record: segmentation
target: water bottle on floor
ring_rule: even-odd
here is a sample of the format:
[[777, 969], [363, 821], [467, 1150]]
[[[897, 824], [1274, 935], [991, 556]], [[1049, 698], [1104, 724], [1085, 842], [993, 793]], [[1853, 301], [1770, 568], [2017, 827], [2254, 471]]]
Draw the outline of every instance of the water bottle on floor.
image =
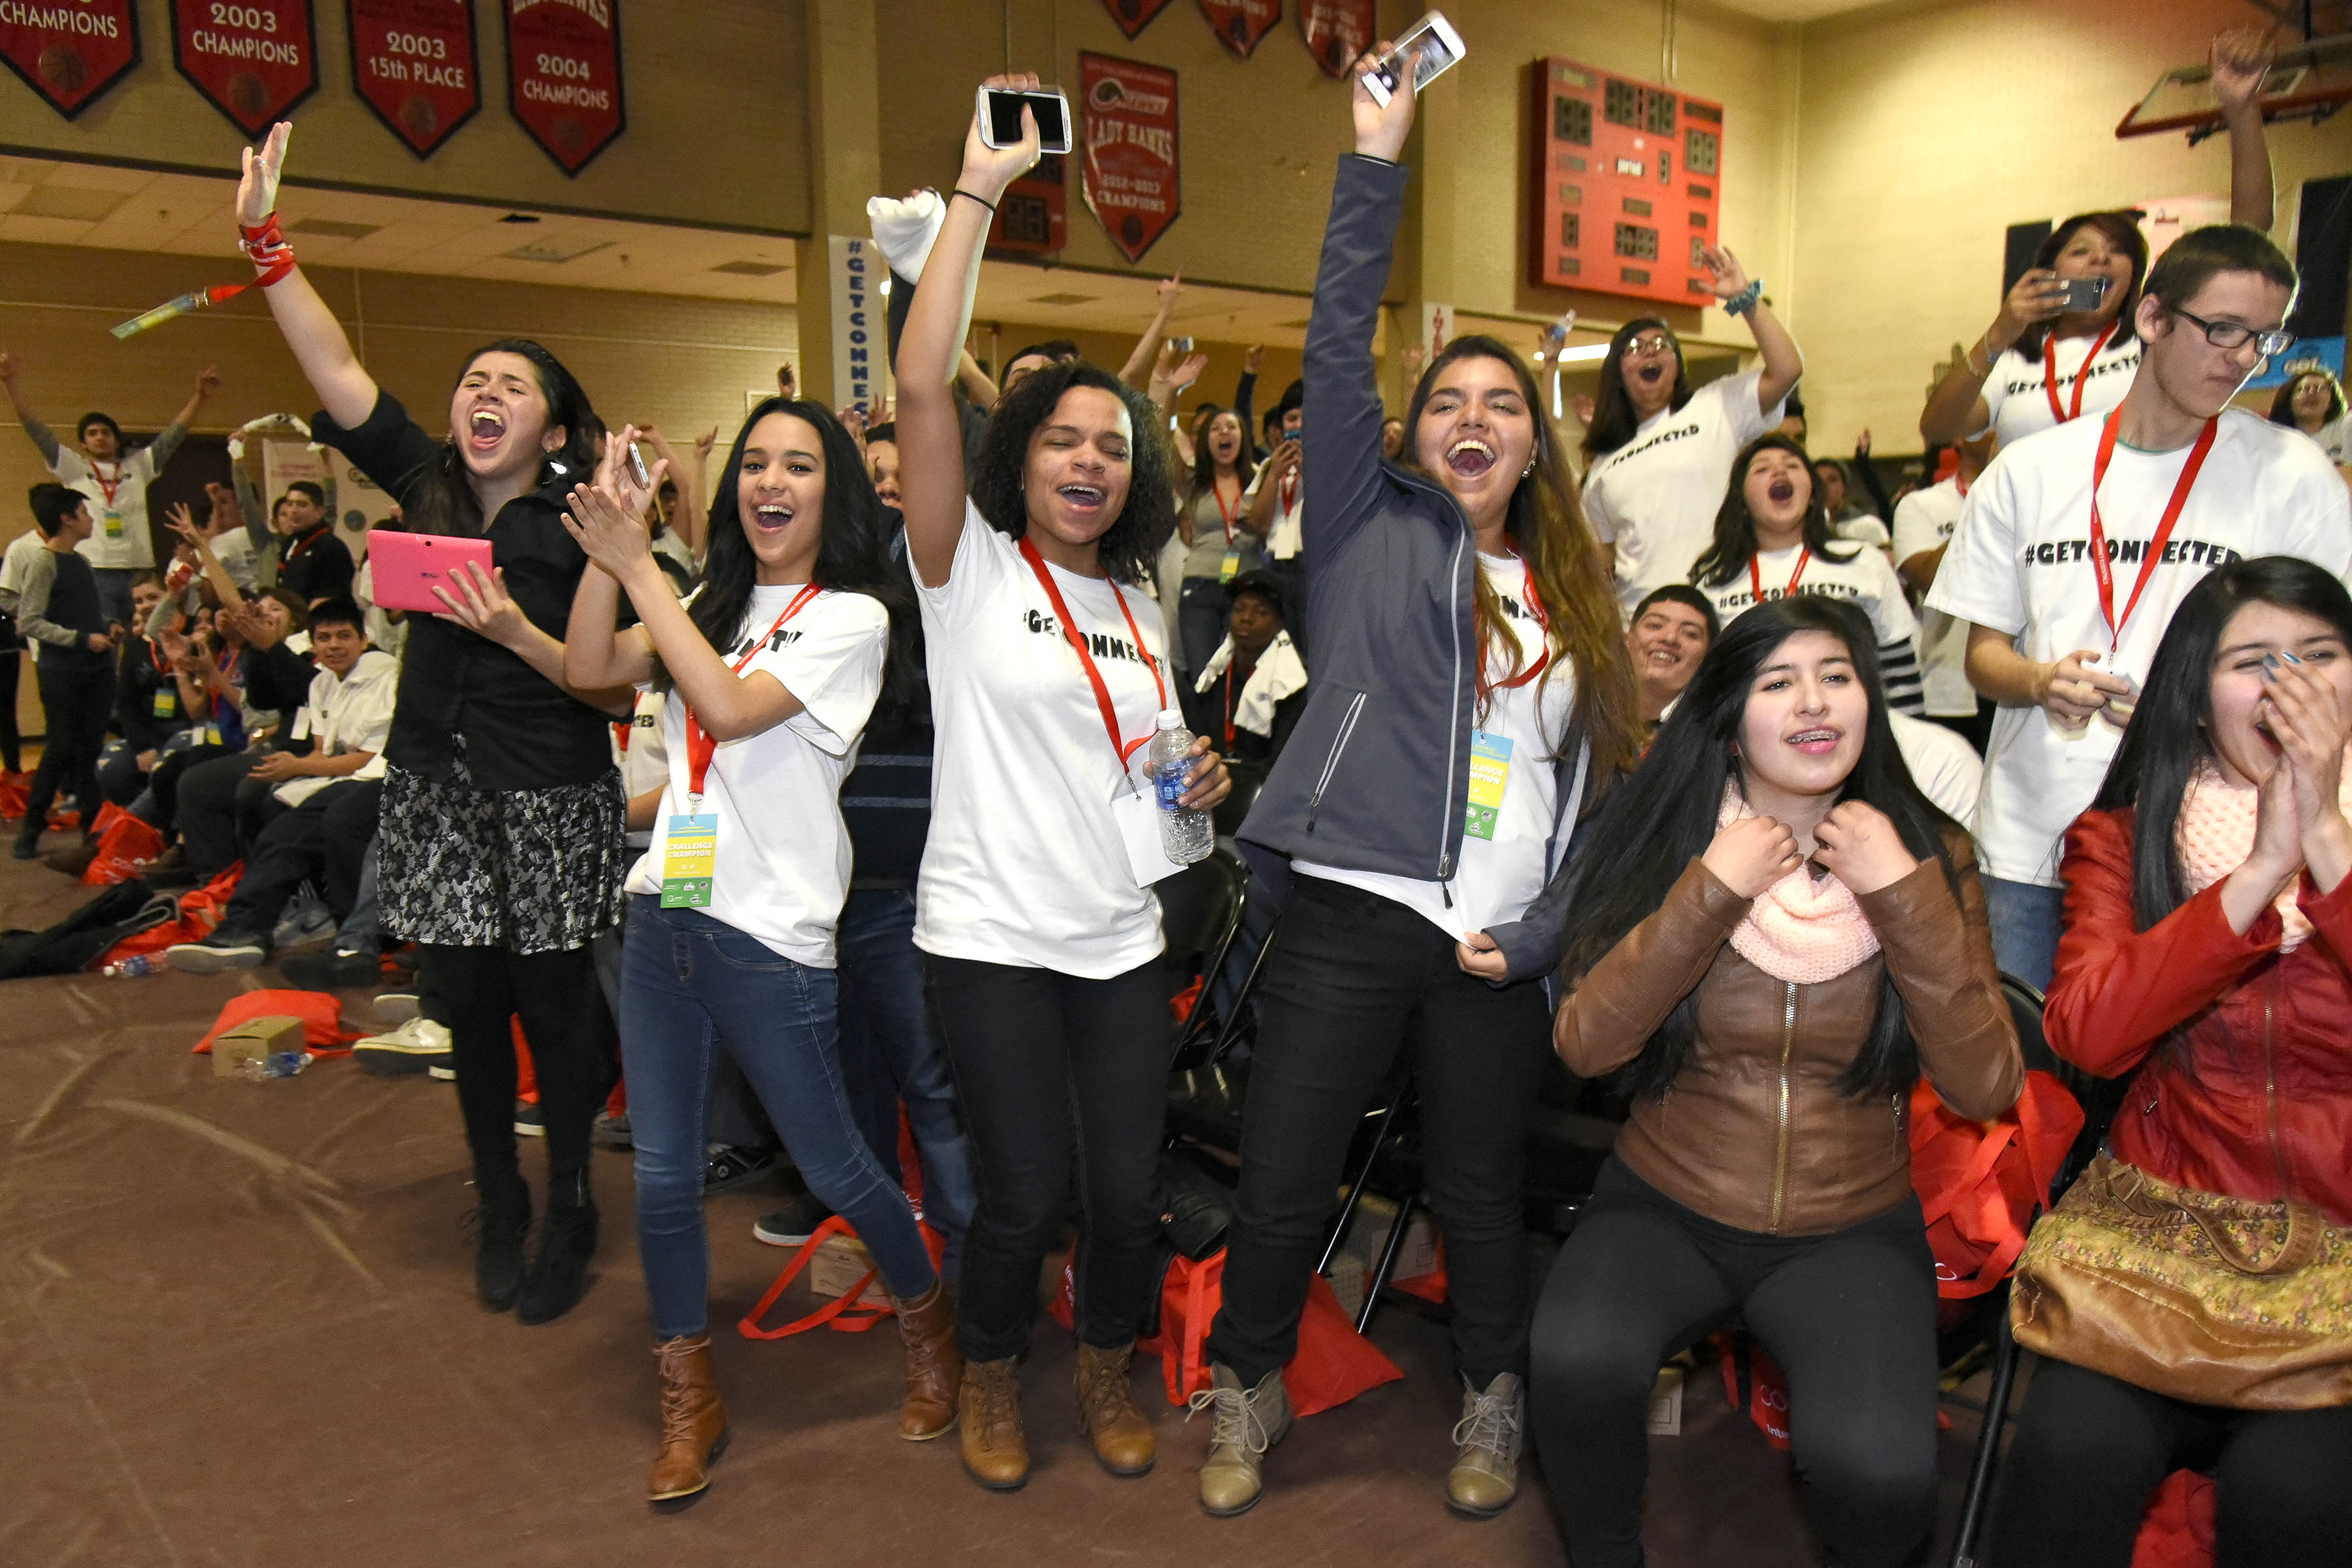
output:
[[139, 954], [106, 965], [101, 972], [104, 976], [120, 978], [141, 977], [158, 973], [166, 967], [160, 954]]
[[1196, 761], [1191, 753], [1196, 739], [1185, 725], [1181, 710], [1171, 709], [1160, 711], [1157, 730], [1149, 746], [1148, 763], [1160, 806], [1163, 853], [1177, 865], [1190, 864], [1206, 858], [1214, 847], [1214, 830], [1210, 812], [1185, 806], [1181, 800], [1188, 786], [1188, 776]]

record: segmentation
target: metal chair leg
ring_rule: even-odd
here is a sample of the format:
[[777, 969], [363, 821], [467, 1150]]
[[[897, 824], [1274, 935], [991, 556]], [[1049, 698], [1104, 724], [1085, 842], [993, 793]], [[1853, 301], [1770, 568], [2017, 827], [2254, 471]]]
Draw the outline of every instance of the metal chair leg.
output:
[[2005, 1298], [1997, 1321], [1991, 1379], [1962, 1507], [1955, 1531], [1952, 1568], [1976, 1568], [1978, 1541], [1998, 1466], [2000, 1444], [2004, 1427], [2010, 1418], [2009, 1405], [2021, 1352], [2011, 1333]]
[[1359, 1333], [1366, 1333], [1379, 1306], [1381, 1293], [1387, 1285], [1410, 1226], [1418, 1197], [1409, 1193], [1400, 1201], [1395, 1216], [1384, 1243], [1374, 1274], [1367, 1280], [1363, 1300], [1356, 1323]]
[[1388, 1145], [1394, 1121], [1405, 1100], [1405, 1092], [1402, 1088], [1381, 1114], [1369, 1151], [1350, 1183], [1346, 1201], [1327, 1239], [1327, 1244], [1316, 1271], [1327, 1275], [1339, 1251], [1367, 1188], [1371, 1173], [1384, 1148]]

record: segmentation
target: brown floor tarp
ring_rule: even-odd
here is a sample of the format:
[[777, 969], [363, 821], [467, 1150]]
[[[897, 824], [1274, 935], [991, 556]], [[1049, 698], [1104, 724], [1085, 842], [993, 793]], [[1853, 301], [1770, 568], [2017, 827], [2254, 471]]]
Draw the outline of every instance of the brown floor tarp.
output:
[[[731, 1328], [784, 1260], [749, 1234], [772, 1193], [738, 1193], [711, 1203], [714, 1341], [735, 1435], [709, 1497], [682, 1516], [653, 1517], [641, 1500], [656, 1405], [625, 1155], [599, 1153], [600, 1277], [583, 1306], [557, 1324], [529, 1330], [476, 1306], [458, 1219], [472, 1201], [451, 1086], [426, 1079], [381, 1079], [333, 1060], [284, 1082], [219, 1079], [188, 1049], [229, 995], [276, 979], [267, 969], [236, 976], [37, 979], [0, 984], [0, 1563], [190, 1568], [453, 1568], [476, 1564], [1557, 1564], [1564, 1560], [1539, 1487], [1492, 1522], [1451, 1516], [1439, 1493], [1456, 1405], [1441, 1330], [1398, 1309], [1383, 1313], [1374, 1335], [1409, 1376], [1298, 1426], [1273, 1458], [1268, 1498], [1244, 1519], [1212, 1521], [1192, 1502], [1192, 1471], [1206, 1433], [1165, 1405], [1154, 1364], [1139, 1372], [1139, 1394], [1159, 1428], [1162, 1462], [1148, 1479], [1115, 1482], [1094, 1467], [1076, 1426], [1068, 1338], [1044, 1319], [1024, 1382], [1036, 1473], [1019, 1495], [984, 1495], [961, 1476], [951, 1439], [915, 1446], [894, 1436], [901, 1359], [892, 1330], [751, 1343]], [[1770, 1568], [1812, 1561], [1783, 1458], [1725, 1406], [1710, 1372], [1689, 1391], [1683, 1436], [1653, 1439], [1652, 1563]], [[0, 862], [0, 927], [50, 924], [91, 893], [40, 865]], [[1947, 1535], [1975, 1421], [1942, 1436]]]

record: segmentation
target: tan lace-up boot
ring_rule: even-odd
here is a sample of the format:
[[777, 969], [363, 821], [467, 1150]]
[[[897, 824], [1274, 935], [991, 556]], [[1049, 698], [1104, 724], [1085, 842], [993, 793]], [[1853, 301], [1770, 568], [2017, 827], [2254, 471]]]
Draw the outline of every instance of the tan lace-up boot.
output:
[[1234, 1370], [1220, 1363], [1212, 1365], [1212, 1387], [1192, 1395], [1187, 1419], [1205, 1409], [1214, 1412], [1210, 1445], [1199, 1473], [1199, 1500], [1203, 1510], [1217, 1518], [1244, 1513], [1256, 1503], [1263, 1491], [1262, 1472], [1265, 1454], [1286, 1435], [1293, 1416], [1279, 1369], [1268, 1373], [1255, 1388], [1245, 1388]]
[[1110, 1351], [1078, 1344], [1075, 1381], [1083, 1426], [1090, 1437], [1097, 1462], [1114, 1477], [1139, 1477], [1150, 1471], [1156, 1460], [1156, 1443], [1150, 1425], [1132, 1401], [1129, 1373], [1133, 1349], [1132, 1342]]
[[1017, 1359], [1008, 1358], [997, 1361], [964, 1363], [960, 1391], [961, 1447], [962, 1464], [973, 1479], [986, 1489], [1000, 1491], [1018, 1490], [1028, 1479], [1029, 1458], [1021, 1415]]
[[944, 1281], [936, 1281], [930, 1290], [914, 1300], [893, 1300], [906, 1354], [907, 1390], [899, 1426], [900, 1436], [914, 1441], [927, 1441], [942, 1436], [955, 1425], [963, 1363], [957, 1346], [954, 1305]]
[[655, 1346], [660, 1386], [662, 1428], [660, 1447], [649, 1481], [648, 1502], [666, 1510], [683, 1507], [698, 1498], [709, 1485], [709, 1468], [724, 1452], [729, 1437], [726, 1412], [713, 1384], [708, 1333], [663, 1341]]
[[1517, 1495], [1518, 1461], [1524, 1442], [1525, 1391], [1519, 1376], [1503, 1373], [1482, 1392], [1465, 1382], [1462, 1415], [1454, 1434], [1458, 1455], [1447, 1480], [1447, 1504], [1457, 1511], [1477, 1517], [1492, 1517], [1509, 1506]]

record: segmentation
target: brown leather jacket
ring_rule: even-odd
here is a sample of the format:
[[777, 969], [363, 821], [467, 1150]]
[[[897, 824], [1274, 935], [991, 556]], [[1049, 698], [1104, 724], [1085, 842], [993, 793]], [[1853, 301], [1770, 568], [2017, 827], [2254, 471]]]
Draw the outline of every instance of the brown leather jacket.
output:
[[1573, 1072], [1598, 1077], [1634, 1058], [1683, 997], [1697, 990], [1696, 1034], [1684, 1068], [1662, 1096], [1637, 1099], [1616, 1152], [1636, 1174], [1676, 1201], [1725, 1226], [1768, 1235], [1811, 1236], [1833, 1231], [1885, 1211], [1910, 1193], [1905, 1096], [1845, 1094], [1835, 1084], [1865, 1044], [1884, 974], [1891, 969], [1926, 1076], [1947, 1103], [1964, 1117], [1992, 1119], [2015, 1102], [2023, 1078], [2019, 1042], [1999, 984], [1974, 858], [1964, 842], [1951, 845], [1963, 897], [1957, 906], [1936, 862], [1858, 901], [1882, 944], [1882, 953], [1827, 983], [1788, 984], [1754, 967], [1728, 942], [1748, 906], [1694, 858], [1659, 908], [1614, 947], [1570, 993], [1555, 1021], [1555, 1047]]

